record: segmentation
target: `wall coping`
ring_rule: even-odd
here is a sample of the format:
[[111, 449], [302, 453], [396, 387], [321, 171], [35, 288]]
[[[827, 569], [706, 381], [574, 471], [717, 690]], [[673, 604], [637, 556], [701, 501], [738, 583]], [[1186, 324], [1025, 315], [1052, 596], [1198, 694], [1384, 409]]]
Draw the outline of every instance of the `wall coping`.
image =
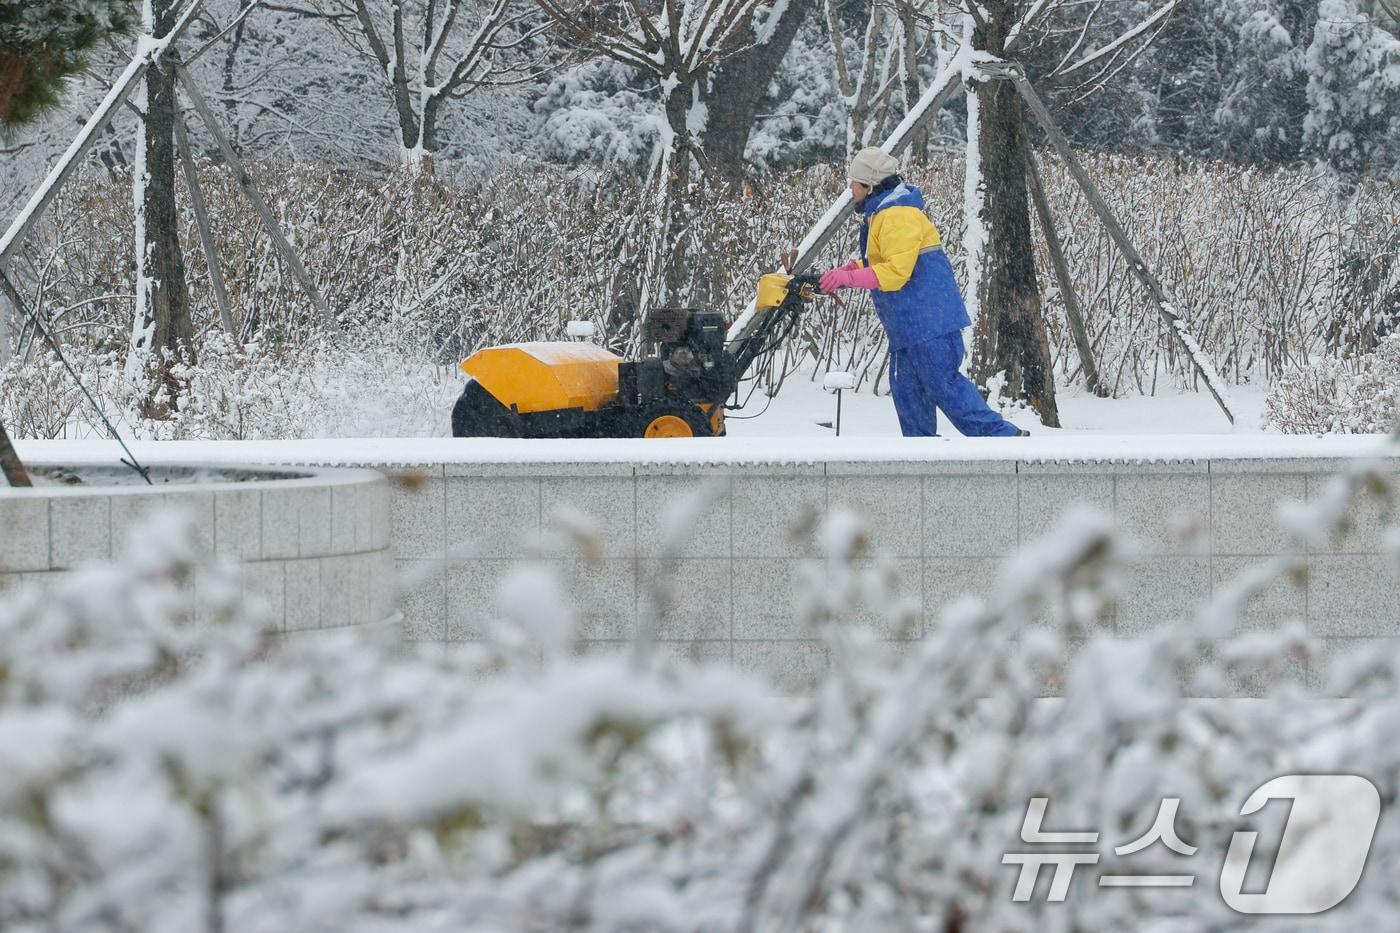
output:
[[[149, 441], [130, 444], [142, 464], [223, 466], [236, 465], [297, 465], [331, 467], [463, 467], [457, 475], [517, 473], [536, 466], [568, 467], [609, 464], [637, 468], [788, 467], [848, 464], [868, 465], [872, 472], [949, 472], [954, 467], [971, 471], [1016, 471], [1016, 465], [1117, 465], [1186, 464], [1231, 461], [1269, 461], [1287, 472], [1328, 470], [1345, 461], [1379, 458], [1400, 469], [1400, 443], [1379, 434], [1307, 436], [1236, 432], [1231, 434], [1179, 435], [1035, 435], [1029, 438], [899, 437], [764, 438], [531, 440], [426, 438], [380, 438], [235, 441]], [[17, 441], [19, 456], [36, 464], [116, 464], [122, 453], [113, 441], [91, 440]]]
[[[248, 461], [212, 460], [194, 461], [136, 454], [143, 466], [178, 466], [196, 469], [219, 469], [242, 468], [283, 477], [243, 481], [193, 482], [116, 485], [48, 485], [20, 488], [0, 484], [0, 498], [23, 499], [45, 499], [60, 498], [170, 496], [271, 490], [321, 489], [360, 484], [380, 478], [372, 470], [358, 468], [332, 468], [316, 465], [289, 466]], [[29, 468], [67, 467], [118, 464], [108, 456], [96, 457], [84, 449], [69, 457], [64, 448], [49, 447], [49, 453], [34, 455], [20, 451], [20, 456]], [[46, 442], [46, 445], [67, 443], [86, 444], [91, 442]]]

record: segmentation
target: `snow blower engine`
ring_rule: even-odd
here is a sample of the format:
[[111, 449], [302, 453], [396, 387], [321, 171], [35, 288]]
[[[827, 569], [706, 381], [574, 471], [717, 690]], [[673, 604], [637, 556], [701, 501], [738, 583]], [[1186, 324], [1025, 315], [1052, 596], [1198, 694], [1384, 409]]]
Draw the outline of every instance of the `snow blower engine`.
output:
[[482, 349], [459, 365], [471, 377], [451, 414], [454, 437], [580, 438], [603, 437], [693, 437], [725, 435], [725, 405], [754, 361], [783, 342], [795, 328], [806, 305], [817, 295], [817, 276], [769, 274], [760, 279], [754, 313], [730, 341], [722, 312], [685, 308], [655, 308], [642, 323], [642, 342], [655, 351], [642, 360], [630, 361], [588, 343], [558, 342], [523, 343]]

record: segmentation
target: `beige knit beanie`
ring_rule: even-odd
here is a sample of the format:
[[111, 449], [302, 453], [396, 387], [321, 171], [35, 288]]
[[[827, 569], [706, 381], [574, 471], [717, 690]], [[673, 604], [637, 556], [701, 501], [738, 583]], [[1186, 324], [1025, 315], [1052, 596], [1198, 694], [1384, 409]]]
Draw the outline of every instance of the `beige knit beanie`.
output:
[[852, 160], [848, 174], [851, 180], [872, 187], [877, 185], [886, 178], [899, 172], [899, 164], [896, 159], [878, 147], [867, 147], [858, 152]]

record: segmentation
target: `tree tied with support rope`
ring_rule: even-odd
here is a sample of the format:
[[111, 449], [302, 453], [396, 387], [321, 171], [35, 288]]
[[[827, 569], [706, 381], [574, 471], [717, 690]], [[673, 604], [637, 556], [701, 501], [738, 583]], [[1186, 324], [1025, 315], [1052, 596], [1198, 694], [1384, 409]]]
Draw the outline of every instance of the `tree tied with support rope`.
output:
[[[969, 176], [967, 212], [972, 236], [970, 270], [969, 295], [978, 310], [971, 366], [972, 379], [985, 387], [1000, 383], [1004, 397], [1026, 402], [1048, 427], [1060, 425], [1042, 297], [1037, 283], [1031, 205], [1036, 207], [1090, 390], [1100, 392], [1092, 348], [1079, 318], [1074, 287], [1056, 256], [1058, 237], [1037, 186], [1023, 91], [995, 68], [1014, 64], [1020, 74], [1035, 74], [1040, 83], [1067, 88], [1076, 102], [1096, 93], [1151, 45], [1180, 2], [1167, 0], [1145, 15], [1134, 13], [1119, 36], [1094, 51], [1081, 49], [1085, 15], [1069, 0], [985, 0], [965, 6], [972, 25], [967, 43], [991, 68], [975, 66], [963, 75], [976, 99], [968, 107]], [[1042, 61], [1061, 35], [1078, 34], [1058, 61]], [[1035, 119], [1047, 136], [1055, 133], [1046, 114]]]
[[[986, 384], [992, 376], [1002, 376], [1011, 397], [1027, 400], [1047, 426], [1058, 426], [1043, 311], [1035, 273], [1029, 204], [1035, 199], [1054, 259], [1058, 237], [1043, 196], [1035, 196], [1036, 174], [1022, 107], [1027, 106], [1122, 254], [1167, 328], [1167, 337], [1181, 348], [1231, 424], [1234, 419], [1224, 382], [1190, 333], [1182, 312], [1150, 270], [1082, 167], [1018, 61], [1024, 47], [1054, 27], [1046, 24], [1053, 13], [1073, 15], [1075, 4], [1060, 0], [1038, 0], [1024, 7], [1019, 0], [997, 0], [963, 7], [969, 28], [955, 53], [881, 147], [896, 157], [905, 151], [960, 88], [973, 87], [968, 99], [967, 237], [968, 298], [977, 310], [978, 333], [972, 367], [975, 380]], [[1101, 48], [1083, 53], [1076, 44], [1049, 76], [1073, 75], [1079, 91], [1087, 94], [1147, 48], [1180, 2], [1165, 0], [1163, 5]], [[841, 194], [798, 246], [790, 271], [808, 271], [854, 210], [849, 192]], [[1087, 375], [1097, 369], [1064, 262], [1055, 261], [1055, 269]], [[741, 340], [753, 319], [753, 305], [730, 326], [729, 341]], [[996, 153], [985, 167], [983, 153]], [[1097, 377], [1090, 377], [1090, 389], [1097, 391]]]
[[[66, 0], [62, 2], [33, 2], [0, 4], [0, 136], [34, 122], [60, 101], [64, 83], [86, 65], [83, 53], [113, 34], [126, 31], [134, 25], [134, 6], [131, 0]], [[31, 485], [28, 473], [0, 423], [0, 469], [11, 486], [26, 487]]]
[[[144, 354], [151, 353], [157, 372], [146, 416], [159, 416], [161, 406], [169, 405], [179, 392], [171, 367], [185, 358], [193, 362], [193, 331], [175, 208], [175, 139], [186, 141], [176, 97], [178, 80], [256, 210], [277, 250], [307, 294], [328, 332], [337, 333], [338, 325], [247, 172], [181, 64], [176, 42], [202, 11], [204, 0], [147, 0], [142, 35], [132, 60], [28, 203], [0, 239], [0, 296], [28, 318], [62, 360], [63, 356], [37, 309], [31, 309], [6, 272], [6, 264], [89, 150], [94, 140], [144, 80], [146, 91], [144, 106], [135, 108], [141, 121], [135, 177], [137, 292], [129, 365], [144, 365]], [[150, 481], [104, 413], [69, 368], [111, 436], [123, 446], [129, 465]], [[185, 148], [187, 179], [197, 206], [202, 202], [197, 176], [190, 169], [187, 142]], [[6, 463], [19, 461], [6, 437], [0, 444]], [[201, 239], [212, 271], [218, 263], [204, 235]], [[222, 322], [231, 327], [226, 305], [221, 303]], [[242, 17], [261, 1], [251, 0]], [[208, 43], [194, 57], [208, 50]]]
[[[179, 117], [176, 99], [176, 71], [179, 58], [173, 49], [156, 61], [146, 73], [144, 103], [137, 107], [139, 121], [133, 196], [136, 201], [136, 300], [131, 341], [132, 365], [138, 365], [142, 351], [150, 354], [151, 395], [146, 399], [144, 416], [158, 419], [166, 415], [181, 391], [174, 371], [179, 365], [196, 363], [194, 332], [184, 258], [180, 244], [175, 179], [176, 166], [175, 125]], [[149, 0], [149, 18], [142, 28], [153, 37], [168, 35], [178, 22], [178, 0]]]

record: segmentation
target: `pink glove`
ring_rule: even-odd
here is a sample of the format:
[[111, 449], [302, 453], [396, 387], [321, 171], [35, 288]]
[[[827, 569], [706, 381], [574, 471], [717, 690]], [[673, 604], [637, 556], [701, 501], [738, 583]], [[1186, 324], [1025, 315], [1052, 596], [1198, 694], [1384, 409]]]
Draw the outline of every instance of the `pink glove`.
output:
[[822, 276], [819, 282], [819, 287], [822, 293], [829, 294], [844, 288], [859, 288], [869, 290], [879, 289], [879, 281], [873, 269], [867, 267], [854, 269], [839, 268], [830, 270]]
[[838, 268], [847, 271], [852, 271], [862, 267], [862, 262], [859, 260], [853, 260]]

